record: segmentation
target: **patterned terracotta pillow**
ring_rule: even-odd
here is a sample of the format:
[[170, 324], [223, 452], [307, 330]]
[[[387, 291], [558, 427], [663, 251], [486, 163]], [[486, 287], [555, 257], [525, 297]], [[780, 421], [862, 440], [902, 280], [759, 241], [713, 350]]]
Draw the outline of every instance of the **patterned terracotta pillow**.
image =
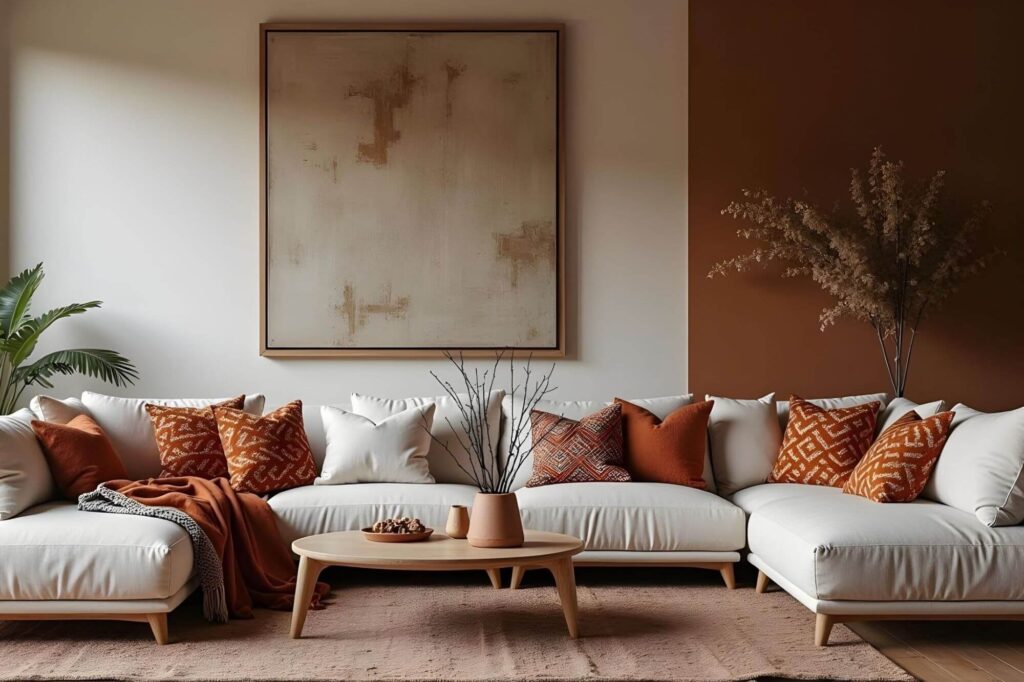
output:
[[561, 483], [582, 482], [626, 482], [631, 480], [629, 473], [623, 466], [623, 438], [621, 422], [621, 405], [614, 404], [577, 421], [535, 410], [531, 414], [533, 453], [533, 474], [526, 484], [530, 487]]
[[911, 411], [895, 422], [882, 433], [856, 467], [843, 489], [845, 493], [858, 495], [880, 503], [909, 502], [914, 500], [923, 490], [947, 440], [954, 414], [950, 412], [942, 412], [922, 420], [915, 411]]
[[843, 487], [856, 466], [869, 448], [873, 440], [879, 402], [873, 402], [852, 407], [827, 410], [793, 395], [790, 399], [790, 417], [780, 451], [768, 481]]
[[312, 484], [317, 472], [304, 429], [301, 401], [295, 400], [262, 417], [255, 416], [238, 409], [215, 406], [213, 410], [227, 461], [231, 485], [236, 491], [263, 494], [300, 486]]
[[[212, 406], [199, 408], [171, 407], [146, 403], [145, 408], [151, 419], [155, 433], [162, 469], [160, 478], [190, 476], [211, 479], [228, 476], [227, 464]], [[241, 395], [233, 399], [218, 403], [216, 406], [242, 410], [245, 396]]]

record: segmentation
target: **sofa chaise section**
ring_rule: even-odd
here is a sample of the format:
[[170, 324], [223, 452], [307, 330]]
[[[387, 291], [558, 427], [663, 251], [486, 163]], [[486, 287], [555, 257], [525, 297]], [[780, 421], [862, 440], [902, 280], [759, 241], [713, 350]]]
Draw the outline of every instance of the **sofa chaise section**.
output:
[[167, 641], [167, 614], [179, 605], [197, 586], [193, 573], [193, 549], [188, 535], [176, 524], [155, 518], [85, 512], [68, 502], [52, 502], [37, 506], [0, 524], [0, 620], [77, 619], [100, 619], [148, 622], [158, 643]]
[[938, 503], [920, 499], [908, 504], [878, 504], [831, 487], [781, 484], [767, 484], [740, 491], [731, 499], [749, 514], [748, 537], [750, 563], [759, 569], [758, 591], [764, 591], [769, 578], [817, 614], [816, 643], [825, 645], [834, 622], [888, 619], [1024, 619], [1024, 584], [1019, 575], [1024, 562], [1024, 526], [990, 527], [981, 524], [974, 515]]

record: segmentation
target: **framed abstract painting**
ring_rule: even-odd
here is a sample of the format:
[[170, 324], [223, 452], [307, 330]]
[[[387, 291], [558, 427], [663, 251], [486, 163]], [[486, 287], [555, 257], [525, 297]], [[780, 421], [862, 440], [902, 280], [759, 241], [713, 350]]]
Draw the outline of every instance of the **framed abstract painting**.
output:
[[561, 25], [415, 25], [263, 24], [260, 31], [261, 191], [261, 354], [271, 356], [432, 356], [447, 350], [484, 355], [501, 348], [528, 351], [540, 356], [565, 355], [563, 33]]

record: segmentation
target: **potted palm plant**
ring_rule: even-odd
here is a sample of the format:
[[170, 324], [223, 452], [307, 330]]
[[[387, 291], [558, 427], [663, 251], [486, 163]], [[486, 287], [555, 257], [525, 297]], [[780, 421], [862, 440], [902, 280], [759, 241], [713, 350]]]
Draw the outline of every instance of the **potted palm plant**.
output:
[[57, 375], [81, 374], [101, 379], [119, 387], [133, 384], [139, 375], [130, 361], [115, 351], [89, 348], [66, 349], [50, 352], [36, 358], [32, 357], [41, 336], [56, 322], [101, 306], [101, 301], [73, 303], [55, 308], [35, 317], [31, 315], [32, 300], [44, 277], [43, 265], [41, 263], [12, 278], [0, 291], [0, 392], [0, 414], [10, 414], [15, 411], [25, 391], [30, 387], [52, 388], [51, 378]]
[[465, 455], [465, 467], [448, 444], [431, 434], [431, 438], [445, 450], [474, 482], [479, 491], [475, 496], [466, 539], [472, 545], [478, 547], [518, 547], [524, 543], [524, 535], [519, 508], [512, 487], [519, 471], [527, 460], [534, 447], [545, 439], [550, 431], [540, 434], [531, 434], [531, 413], [544, 398], [557, 388], [551, 385], [554, 365], [544, 374], [535, 376], [530, 356], [517, 373], [514, 351], [508, 354], [510, 415], [505, 426], [509, 431], [508, 452], [504, 458], [499, 458], [489, 436], [491, 432], [487, 407], [490, 396], [496, 384], [499, 367], [505, 355], [504, 351], [496, 353], [493, 367], [483, 371], [467, 369], [462, 355], [444, 354], [460, 375], [462, 385], [460, 389], [434, 372], [430, 373], [452, 399], [461, 414], [458, 427], [446, 418], [450, 430], [464, 435], [456, 439], [457, 446]]

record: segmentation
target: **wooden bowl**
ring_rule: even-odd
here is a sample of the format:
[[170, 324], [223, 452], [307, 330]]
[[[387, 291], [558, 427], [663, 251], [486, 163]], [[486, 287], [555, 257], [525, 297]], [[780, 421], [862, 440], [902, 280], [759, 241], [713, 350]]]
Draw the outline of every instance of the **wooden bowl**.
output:
[[362, 531], [364, 536], [368, 541], [386, 543], [403, 543], [423, 541], [427, 540], [435, 530], [428, 528], [424, 532], [417, 533], [407, 533], [403, 534], [397, 533], [374, 533], [371, 528], [363, 528]]

